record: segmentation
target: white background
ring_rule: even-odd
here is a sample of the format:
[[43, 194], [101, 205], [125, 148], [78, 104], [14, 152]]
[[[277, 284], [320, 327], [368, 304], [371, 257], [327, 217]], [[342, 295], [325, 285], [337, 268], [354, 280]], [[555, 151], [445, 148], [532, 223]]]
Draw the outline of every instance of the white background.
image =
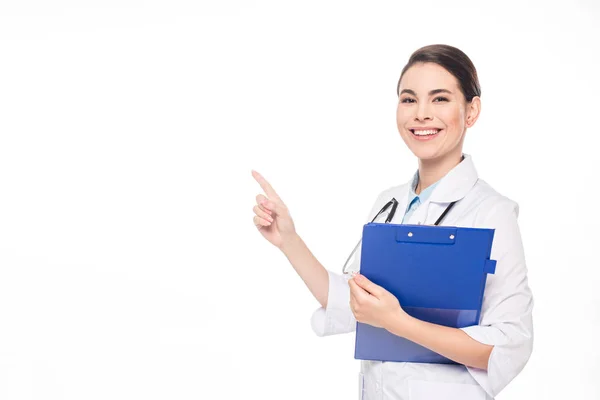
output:
[[395, 117], [397, 79], [411, 52], [426, 44], [447, 43], [466, 51], [477, 67], [482, 87], [483, 114], [469, 131], [464, 150], [472, 156], [481, 178], [520, 204], [520, 222], [535, 301], [535, 350], [525, 369], [497, 399], [566, 398], [593, 399], [600, 398], [600, 304], [598, 246], [598, 123], [600, 10], [597, 2], [430, 2], [140, 1], [29, 1], [3, 0], [0, 4], [0, 399], [357, 399], [359, 362], [353, 359], [354, 334], [317, 338], [310, 328], [310, 316], [318, 305], [282, 254], [262, 238], [254, 226], [252, 208], [261, 189], [251, 176], [252, 168], [264, 174], [287, 203], [301, 236], [326, 268], [338, 271], [359, 237], [364, 220], [380, 190], [408, 181], [418, 164], [397, 134]]

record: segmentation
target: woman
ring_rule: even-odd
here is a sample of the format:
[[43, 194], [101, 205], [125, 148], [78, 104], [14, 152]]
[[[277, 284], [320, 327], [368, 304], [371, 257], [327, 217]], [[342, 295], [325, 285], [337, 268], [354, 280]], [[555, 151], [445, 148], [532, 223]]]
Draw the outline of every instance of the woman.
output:
[[[396, 297], [358, 273], [348, 280], [342, 275], [327, 271], [313, 255], [296, 232], [288, 210], [283, 202], [266, 180], [256, 172], [251, 172], [266, 193], [256, 197], [254, 223], [265, 238], [283, 252], [322, 307], [315, 311], [311, 321], [315, 333], [320, 336], [344, 333], [355, 330], [357, 321], [384, 328], [459, 363], [454, 365], [386, 362], [361, 360], [360, 399], [450, 399], [473, 400], [493, 399], [523, 368], [531, 355], [533, 340], [532, 314], [533, 300], [528, 284], [524, 253], [517, 220], [518, 204], [500, 194], [478, 177], [471, 157], [462, 152], [466, 131], [476, 123], [481, 109], [480, 88], [475, 67], [467, 56], [457, 48], [445, 45], [434, 45], [421, 48], [412, 54], [398, 81], [397, 127], [404, 142], [418, 159], [418, 170], [410, 182], [384, 190], [377, 198], [366, 222], [370, 221], [393, 196], [399, 201], [398, 211], [390, 223], [433, 224], [451, 202], [457, 202], [444, 218], [443, 225], [495, 229], [491, 258], [497, 261], [496, 274], [488, 275], [479, 325], [460, 329], [441, 326], [417, 320], [404, 312]], [[356, 255], [351, 269], [357, 270], [361, 259]]]

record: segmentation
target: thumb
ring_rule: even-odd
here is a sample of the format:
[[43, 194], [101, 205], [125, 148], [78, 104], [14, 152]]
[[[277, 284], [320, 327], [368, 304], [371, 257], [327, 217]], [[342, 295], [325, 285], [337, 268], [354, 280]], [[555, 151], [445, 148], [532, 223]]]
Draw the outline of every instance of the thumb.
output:
[[379, 298], [382, 293], [384, 289], [380, 286], [372, 282], [367, 278], [363, 274], [357, 273], [354, 278], [355, 282], [362, 288], [372, 294]]

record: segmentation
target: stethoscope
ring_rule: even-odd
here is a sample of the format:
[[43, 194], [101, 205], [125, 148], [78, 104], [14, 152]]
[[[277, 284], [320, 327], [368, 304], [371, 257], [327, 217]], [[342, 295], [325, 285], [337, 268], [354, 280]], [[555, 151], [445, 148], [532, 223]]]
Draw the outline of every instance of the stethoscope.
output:
[[[378, 216], [384, 212], [391, 206], [391, 210], [386, 219], [384, 223], [388, 223], [392, 220], [395, 213], [398, 205], [398, 201], [394, 197], [387, 203], [386, 203], [373, 219], [371, 223], [375, 221]], [[342, 273], [346, 275], [350, 273], [346, 271], [347, 264], [357, 250], [363, 238], [361, 238], [350, 254], [343, 266]], [[447, 213], [450, 211], [457, 201], [454, 201], [448, 205], [444, 211], [434, 224], [436, 226], [440, 224], [443, 220]]]

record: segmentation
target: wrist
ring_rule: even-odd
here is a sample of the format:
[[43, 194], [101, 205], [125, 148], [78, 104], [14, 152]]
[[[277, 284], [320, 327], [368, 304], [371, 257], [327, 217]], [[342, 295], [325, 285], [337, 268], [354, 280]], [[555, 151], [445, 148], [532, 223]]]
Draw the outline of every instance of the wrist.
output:
[[391, 333], [397, 336], [405, 337], [409, 336], [412, 328], [414, 318], [406, 313], [401, 307], [400, 310], [396, 312], [391, 320], [390, 325], [386, 329]]
[[300, 246], [303, 244], [302, 240], [298, 234], [295, 234], [290, 237], [282, 241], [281, 246], [280, 244], [279, 248], [286, 256], [291, 252], [292, 252]]

